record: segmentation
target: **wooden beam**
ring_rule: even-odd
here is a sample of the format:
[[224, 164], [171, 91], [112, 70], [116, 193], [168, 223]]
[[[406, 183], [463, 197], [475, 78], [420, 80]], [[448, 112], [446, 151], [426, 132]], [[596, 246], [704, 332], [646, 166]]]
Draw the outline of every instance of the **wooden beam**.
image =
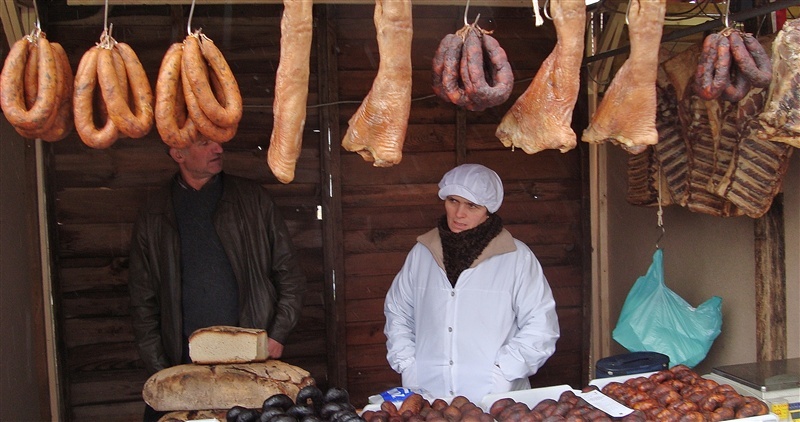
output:
[[[470, 0], [470, 6], [516, 7], [532, 7], [532, 0]], [[184, 4], [188, 5], [192, 4], [192, 0], [108, 0], [108, 5], [142, 5], [153, 4], [157, 5], [180, 4]], [[224, 4], [282, 4], [284, 0], [196, 0], [195, 5]], [[465, 6], [466, 2], [463, 0], [416, 0], [417, 5], [448, 6]], [[341, 5], [350, 4], [366, 4], [373, 5], [376, 0], [315, 0], [314, 4], [337, 4]], [[106, 5], [106, 0], [68, 0], [67, 4], [71, 6], [100, 5]], [[544, 1], [540, 1], [540, 7], [543, 6]]]
[[[323, 215], [323, 231], [325, 286], [326, 342], [327, 353], [328, 385], [347, 388], [347, 343], [341, 340], [346, 338], [345, 304], [346, 300], [344, 278], [343, 232], [341, 194], [341, 179], [342, 175], [339, 144], [341, 137], [339, 124], [340, 116], [338, 107], [322, 107], [319, 112], [320, 134], [321, 181], [322, 185], [321, 204]], [[316, 10], [314, 36], [317, 40], [317, 78], [319, 82], [319, 101], [323, 104], [337, 103], [339, 90], [337, 73], [336, 28], [329, 18], [330, 7], [323, 7]]]
[[20, 8], [15, 5], [15, 2], [11, 1], [5, 1], [0, 4], [0, 17], [9, 47], [26, 34], [23, 25]]
[[785, 359], [787, 351], [787, 338], [786, 325], [787, 317], [786, 302], [785, 240], [784, 231], [783, 194], [778, 194], [774, 199], [772, 205], [766, 214], [760, 218], [754, 220], [754, 237], [756, 301], [756, 346], [757, 358], [758, 362]]

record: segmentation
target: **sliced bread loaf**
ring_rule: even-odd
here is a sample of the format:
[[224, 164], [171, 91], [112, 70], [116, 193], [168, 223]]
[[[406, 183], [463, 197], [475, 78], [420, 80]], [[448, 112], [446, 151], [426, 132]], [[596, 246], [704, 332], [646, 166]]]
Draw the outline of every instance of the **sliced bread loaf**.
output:
[[212, 326], [196, 330], [189, 338], [189, 354], [193, 363], [200, 364], [216, 364], [262, 362], [268, 358], [267, 339], [267, 334], [265, 330], [227, 326]]

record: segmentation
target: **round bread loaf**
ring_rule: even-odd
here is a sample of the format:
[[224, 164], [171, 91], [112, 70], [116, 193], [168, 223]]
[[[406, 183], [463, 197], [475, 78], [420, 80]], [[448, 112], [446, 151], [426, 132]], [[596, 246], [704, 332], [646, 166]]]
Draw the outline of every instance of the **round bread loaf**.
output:
[[156, 410], [163, 411], [221, 409], [228, 409], [236, 405], [251, 408], [260, 408], [265, 399], [275, 394], [284, 393], [294, 400], [301, 388], [315, 383], [309, 372], [303, 369], [278, 360], [268, 360], [264, 362], [240, 364], [210, 365], [186, 364], [164, 369], [151, 376], [144, 384], [142, 395], [145, 402]]

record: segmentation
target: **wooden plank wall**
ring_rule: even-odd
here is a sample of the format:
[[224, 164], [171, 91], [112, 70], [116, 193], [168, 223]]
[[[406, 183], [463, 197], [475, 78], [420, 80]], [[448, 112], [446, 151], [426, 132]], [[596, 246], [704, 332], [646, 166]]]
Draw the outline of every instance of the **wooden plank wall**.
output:
[[[347, 384], [354, 401], [364, 404], [370, 394], [398, 385], [401, 378], [387, 365], [384, 334], [383, 297], [417, 236], [433, 228], [445, 209], [437, 196], [437, 183], [448, 169], [463, 162], [481, 163], [495, 169], [505, 182], [506, 198], [498, 213], [512, 234], [529, 244], [542, 262], [555, 294], [564, 335], [558, 343], [556, 353], [532, 380], [535, 385], [569, 384], [580, 388], [585, 377], [583, 298], [584, 270], [583, 244], [589, 240], [582, 230], [582, 200], [581, 155], [578, 149], [564, 155], [554, 150], [531, 156], [505, 148], [494, 135], [497, 125], [516, 97], [522, 93], [556, 41], [552, 25], [534, 28], [530, 9], [472, 7], [469, 22], [480, 12], [480, 24], [484, 29], [495, 30], [494, 35], [507, 52], [518, 81], [511, 99], [504, 105], [479, 113], [465, 112], [432, 96], [430, 67], [433, 55], [441, 39], [463, 26], [464, 8], [414, 6], [414, 19], [412, 108], [402, 164], [389, 168], [375, 168], [355, 154], [342, 151], [342, 220], [346, 284]], [[336, 35], [338, 48], [339, 99], [344, 102], [339, 109], [342, 131], [371, 85], [379, 62], [374, 26], [371, 22], [373, 9], [367, 5], [335, 8]]]
[[[88, 149], [73, 132], [66, 140], [51, 145], [52, 188], [55, 204], [57, 275], [60, 311], [59, 323], [68, 415], [71, 420], [142, 420], [141, 388], [146, 377], [133, 342], [127, 286], [127, 260], [132, 222], [150, 192], [165, 183], [176, 169], [155, 129], [142, 139], [122, 139], [106, 150]], [[286, 186], [276, 181], [266, 165], [265, 156], [272, 127], [272, 93], [279, 54], [281, 5], [245, 8], [229, 6], [197, 6], [191, 28], [201, 28], [219, 47], [233, 69], [243, 95], [245, 110], [236, 138], [225, 145], [225, 171], [255, 179], [266, 185], [278, 204], [289, 227], [310, 284], [300, 325], [287, 344], [284, 360], [309, 370], [322, 386], [327, 383], [321, 222], [316, 220], [316, 208], [319, 203], [320, 181], [316, 108], [309, 109], [302, 152], [294, 182]], [[137, 52], [154, 88], [162, 56], [171, 43], [186, 37], [186, 19], [169, 7], [125, 7], [112, 7], [109, 18], [116, 41], [128, 43]], [[97, 42], [104, 26], [101, 8], [65, 8], [57, 12], [51, 9], [48, 38], [63, 44], [75, 70], [82, 54]], [[316, 103], [316, 89], [310, 90], [309, 103]], [[312, 70], [311, 87], [318, 85]], [[182, 12], [188, 17], [188, 6]], [[77, 14], [82, 18], [69, 19]]]
[[[555, 355], [532, 381], [537, 386], [568, 384], [578, 388], [587, 381], [586, 301], [587, 243], [582, 149], [564, 154], [549, 150], [532, 156], [503, 147], [494, 136], [495, 127], [554, 46], [555, 34], [550, 24], [534, 29], [531, 9], [473, 7], [469, 19], [481, 12], [481, 26], [492, 30], [508, 54], [518, 81], [511, 99], [504, 105], [479, 113], [465, 112], [432, 96], [429, 64], [440, 40], [463, 25], [463, 7], [414, 6], [413, 101], [403, 163], [392, 168], [376, 169], [356, 154], [335, 150], [350, 118], [372, 84], [379, 61], [371, 5], [317, 6], [316, 46], [323, 31], [330, 54], [312, 53], [309, 107], [302, 152], [295, 181], [286, 186], [275, 181], [264, 161], [272, 125], [272, 92], [279, 55], [281, 5], [197, 6], [191, 23], [217, 43], [238, 78], [246, 109], [236, 138], [226, 145], [226, 171], [259, 180], [270, 190], [284, 213], [310, 280], [310, 288], [300, 326], [287, 345], [285, 360], [310, 370], [320, 384], [348, 387], [354, 404], [364, 405], [367, 396], [399, 384], [399, 377], [387, 366], [383, 330], [382, 298], [417, 236], [433, 227], [443, 210], [435, 188], [444, 171], [461, 162], [479, 162], [496, 169], [506, 184], [506, 199], [499, 213], [511, 232], [530, 245], [542, 262], [555, 294], [563, 334]], [[83, 145], [75, 133], [48, 148], [49, 186], [53, 203], [52, 219], [58, 235], [53, 243], [56, 271], [59, 347], [68, 420], [139, 420], [142, 409], [140, 390], [146, 377], [134, 346], [128, 308], [127, 259], [130, 232], [136, 213], [149, 194], [168, 179], [176, 169], [154, 129], [145, 139], [122, 139], [106, 150], [94, 150]], [[171, 43], [185, 38], [188, 6], [115, 6], [108, 13], [116, 40], [128, 43], [138, 54], [154, 87], [162, 56]], [[66, 47], [74, 71], [83, 53], [98, 41], [104, 23], [103, 8], [67, 6], [60, 0], [41, 8], [48, 37]], [[316, 221], [316, 206], [321, 203], [340, 208], [333, 221]], [[333, 154], [320, 148], [326, 141], [322, 127], [331, 128]], [[321, 196], [330, 188], [341, 196], [323, 201]], [[343, 267], [333, 283], [329, 268]], [[316, 108], [321, 99], [335, 103]], [[318, 80], [317, 74], [330, 74], [327, 80]]]

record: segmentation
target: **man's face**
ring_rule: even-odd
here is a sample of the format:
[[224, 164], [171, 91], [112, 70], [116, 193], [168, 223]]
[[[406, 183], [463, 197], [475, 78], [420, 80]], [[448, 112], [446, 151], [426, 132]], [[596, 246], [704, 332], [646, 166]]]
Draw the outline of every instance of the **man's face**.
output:
[[446, 215], [448, 227], [453, 233], [457, 233], [474, 228], [487, 220], [489, 215], [487, 207], [473, 203], [460, 196], [454, 195], [446, 196], [445, 203]]
[[181, 149], [173, 149], [172, 156], [179, 165], [184, 175], [197, 180], [207, 179], [214, 176], [222, 171], [222, 162], [223, 148], [219, 143], [203, 139], [199, 139], [188, 147]]

